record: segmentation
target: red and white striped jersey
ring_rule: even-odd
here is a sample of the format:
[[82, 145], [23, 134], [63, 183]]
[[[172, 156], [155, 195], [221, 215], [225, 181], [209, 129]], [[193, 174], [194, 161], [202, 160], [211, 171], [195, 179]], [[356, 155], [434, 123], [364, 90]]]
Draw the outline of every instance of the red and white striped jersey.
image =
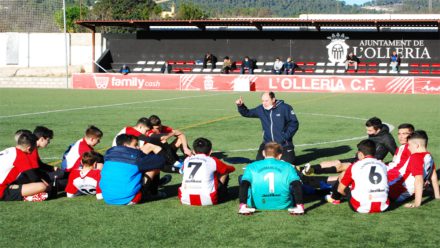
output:
[[89, 146], [84, 138], [83, 138], [74, 143], [65, 154], [62, 163], [62, 167], [65, 171], [69, 172], [74, 169], [79, 169], [81, 162], [82, 156], [85, 152], [92, 151], [93, 147]]
[[32, 168], [29, 158], [28, 154], [14, 147], [10, 147], [0, 152], [0, 199], [4, 198], [3, 197], [4, 191], [8, 186], [10, 184], [14, 182], [18, 178], [21, 173]]
[[408, 148], [408, 144], [406, 144], [399, 147], [398, 147], [393, 157], [393, 161], [389, 163], [387, 168], [388, 172], [387, 174], [388, 176], [388, 182], [394, 181], [395, 180], [401, 176], [400, 170], [406, 163], [411, 155], [411, 153]]
[[351, 186], [351, 195], [350, 204], [358, 213], [373, 213], [385, 211], [389, 206], [388, 193], [387, 169], [385, 164], [381, 161], [369, 156], [358, 161], [350, 166], [345, 173], [344, 177], [342, 178], [341, 183], [346, 186]]
[[227, 165], [216, 158], [208, 156], [204, 154], [197, 154], [185, 159], [183, 167], [183, 179], [181, 187], [179, 189], [178, 196], [182, 204], [200, 206], [217, 204], [218, 200], [217, 194], [218, 182], [218, 176], [227, 173], [233, 172], [235, 168]]
[[162, 134], [168, 134], [173, 132], [174, 130], [173, 128], [166, 126], [161, 126], [160, 130], [156, 131], [158, 130], [153, 130], [153, 129], [148, 131], [146, 134], [146, 136], [150, 136], [149, 137], [153, 135]]
[[419, 175], [423, 176], [424, 181], [427, 181], [432, 174], [433, 170], [435, 170], [435, 164], [433, 158], [429, 152], [423, 152], [421, 153], [415, 153], [410, 156], [408, 160], [400, 170], [399, 169], [400, 176], [394, 180], [389, 182], [390, 188], [390, 198], [399, 202], [403, 201], [410, 197], [414, 194], [415, 188], [415, 176]]
[[102, 194], [101, 190], [99, 186], [100, 176], [100, 170], [93, 169], [85, 172], [82, 170], [74, 170], [70, 173], [67, 186], [65, 190], [68, 197], [73, 197], [79, 195], [96, 195], [96, 199], [102, 199]]
[[[142, 133], [138, 131], [134, 128], [129, 126], [122, 129], [114, 138], [112, 143], [112, 147], [116, 146], [116, 139], [119, 135], [123, 134], [132, 135], [136, 137], [138, 137], [143, 134]], [[144, 143], [143, 141], [139, 141], [139, 146], [141, 147]]]

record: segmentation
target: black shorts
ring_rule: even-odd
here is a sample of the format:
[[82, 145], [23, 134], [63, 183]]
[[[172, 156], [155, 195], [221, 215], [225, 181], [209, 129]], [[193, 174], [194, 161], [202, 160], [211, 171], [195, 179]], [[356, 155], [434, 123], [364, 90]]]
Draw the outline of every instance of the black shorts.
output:
[[10, 184], [12, 185], [8, 185], [8, 187], [4, 190], [4, 194], [2, 200], [5, 201], [21, 201], [23, 200], [22, 191], [22, 185], [20, 184]]

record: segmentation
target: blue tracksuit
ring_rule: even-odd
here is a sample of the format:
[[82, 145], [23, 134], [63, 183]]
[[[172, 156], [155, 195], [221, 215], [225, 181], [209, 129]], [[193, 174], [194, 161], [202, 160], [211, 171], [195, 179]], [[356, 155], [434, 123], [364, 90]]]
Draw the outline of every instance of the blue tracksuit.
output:
[[281, 144], [284, 147], [289, 146], [293, 146], [293, 137], [297, 131], [299, 126], [299, 123], [292, 107], [284, 102], [283, 100], [277, 100], [274, 107], [269, 110], [264, 109], [262, 105], [252, 109], [248, 109], [245, 105], [238, 106], [238, 110], [241, 115], [245, 117], [255, 118], [259, 118], [261, 122], [263, 130], [263, 143], [274, 142]]
[[157, 155], [147, 155], [138, 149], [122, 146], [116, 146], [109, 149], [106, 153], [104, 158], [105, 160], [103, 168], [101, 172], [100, 188], [101, 188], [104, 201], [108, 204], [119, 205], [125, 205], [129, 203], [141, 189], [142, 172], [158, 169], [162, 169], [165, 163], [165, 159], [161, 156]]

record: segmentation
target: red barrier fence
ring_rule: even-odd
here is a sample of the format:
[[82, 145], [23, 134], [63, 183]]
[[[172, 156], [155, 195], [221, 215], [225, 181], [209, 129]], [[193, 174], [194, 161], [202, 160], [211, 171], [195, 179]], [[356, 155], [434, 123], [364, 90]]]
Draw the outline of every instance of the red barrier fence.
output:
[[351, 93], [385, 93], [408, 94], [440, 94], [440, 77], [387, 76], [374, 76], [328, 75], [324, 76], [312, 75], [242, 75], [195, 74], [138, 74], [134, 73], [126, 75], [97, 73], [95, 74], [73, 74], [73, 89], [127, 89], [150, 90], [190, 90], [213, 91], [243, 91], [250, 90], [254, 91], [299, 92], [328, 92]]

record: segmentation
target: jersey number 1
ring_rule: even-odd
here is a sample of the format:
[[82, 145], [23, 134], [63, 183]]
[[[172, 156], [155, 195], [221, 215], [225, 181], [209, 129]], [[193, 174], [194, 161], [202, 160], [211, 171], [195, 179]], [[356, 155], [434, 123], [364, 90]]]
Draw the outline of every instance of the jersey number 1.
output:
[[272, 172], [267, 173], [263, 178], [265, 182], [267, 179], [269, 182], [269, 193], [273, 193], [275, 192], [274, 177], [274, 173]]

